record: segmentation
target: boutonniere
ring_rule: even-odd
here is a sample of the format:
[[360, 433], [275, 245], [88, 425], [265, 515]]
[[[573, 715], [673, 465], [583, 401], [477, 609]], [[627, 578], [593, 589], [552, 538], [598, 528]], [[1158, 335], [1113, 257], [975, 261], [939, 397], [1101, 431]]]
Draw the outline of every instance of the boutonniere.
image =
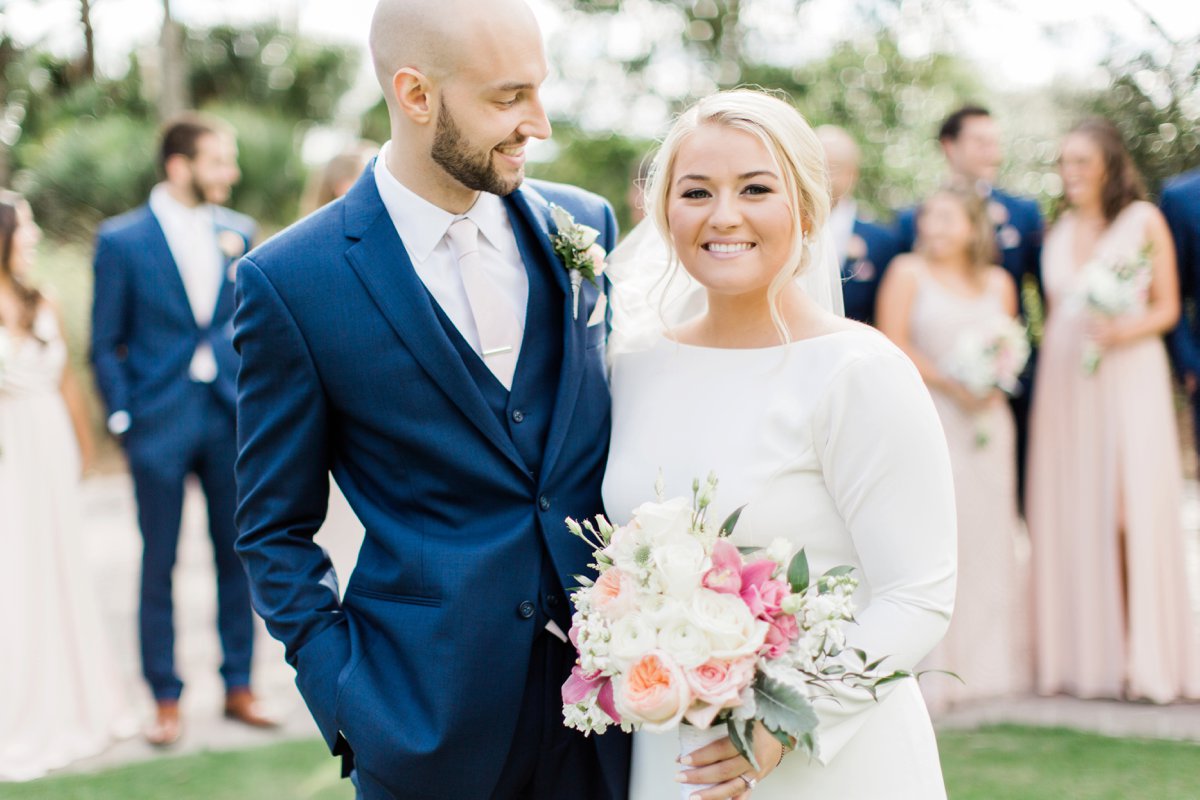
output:
[[598, 278], [603, 272], [606, 251], [595, 242], [599, 236], [598, 230], [576, 222], [570, 213], [558, 205], [550, 204], [550, 210], [556, 229], [551, 238], [554, 251], [561, 259], [569, 274], [573, 300], [573, 319], [578, 319], [579, 302], [582, 282], [585, 278], [599, 288]]

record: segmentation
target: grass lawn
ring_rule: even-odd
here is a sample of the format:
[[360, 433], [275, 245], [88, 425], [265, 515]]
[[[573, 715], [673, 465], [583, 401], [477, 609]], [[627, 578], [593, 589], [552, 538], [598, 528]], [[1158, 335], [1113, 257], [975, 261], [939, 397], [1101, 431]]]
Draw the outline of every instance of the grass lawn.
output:
[[[943, 732], [939, 737], [950, 800], [1195, 800], [1200, 797], [1200, 744], [1109, 738], [1067, 730], [998, 726], [970, 732]], [[24, 784], [0, 786], [0, 796], [6, 800], [334, 800], [353, 800], [350, 784], [338, 780], [338, 768], [319, 741], [284, 743], [258, 749], [227, 753], [208, 753], [148, 762], [92, 775], [71, 775]]]
[[950, 800], [1181, 800], [1200, 799], [1200, 745], [1190, 743], [1110, 738], [1063, 729], [1041, 729], [1012, 726], [997, 726], [969, 732], [944, 731], [938, 737]]

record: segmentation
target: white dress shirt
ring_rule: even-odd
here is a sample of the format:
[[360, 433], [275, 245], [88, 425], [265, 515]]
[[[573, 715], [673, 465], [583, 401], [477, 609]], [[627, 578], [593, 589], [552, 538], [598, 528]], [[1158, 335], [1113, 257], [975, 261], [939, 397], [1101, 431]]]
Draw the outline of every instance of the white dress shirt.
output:
[[[206, 203], [190, 208], [175, 199], [164, 184], [159, 184], [152, 190], [149, 201], [150, 208], [162, 228], [171, 254], [179, 271], [194, 318], [199, 328], [205, 328], [211, 323], [222, 284], [225, 279], [224, 260], [217, 241], [214, 208]], [[217, 365], [211, 347], [207, 341], [201, 341], [195, 351], [189, 369], [190, 378], [196, 382], [211, 383], [217, 376]]]
[[840, 264], [844, 264], [847, 257], [857, 215], [857, 202], [849, 197], [845, 197], [831, 209], [827, 227], [833, 237], [833, 242]]
[[[503, 294], [495, 300], [511, 304], [522, 332], [525, 325], [529, 289], [528, 278], [504, 203], [497, 195], [481, 192], [476, 202], [465, 214], [455, 215], [431, 203], [404, 186], [387, 168], [386, 159], [391, 147], [390, 142], [383, 146], [375, 164], [374, 177], [383, 203], [420, 279], [469, 345], [480, 355], [482, 350], [473, 314], [470, 307], [456, 256], [446, 236], [451, 223], [464, 216], [476, 224], [481, 234], [479, 242], [485, 270]], [[514, 343], [519, 354], [521, 340]]]

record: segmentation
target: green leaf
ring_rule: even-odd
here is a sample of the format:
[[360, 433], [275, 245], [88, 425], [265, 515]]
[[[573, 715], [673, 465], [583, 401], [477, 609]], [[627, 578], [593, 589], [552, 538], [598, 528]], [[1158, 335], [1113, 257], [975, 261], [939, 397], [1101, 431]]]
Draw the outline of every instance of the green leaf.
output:
[[793, 593], [800, 594], [808, 590], [810, 575], [810, 570], [804, 547], [793, 558], [788, 568], [787, 577]]
[[726, 721], [730, 739], [738, 753], [746, 759], [757, 773], [760, 769], [753, 751], [753, 724], [754, 720], [744, 721], [737, 720], [731, 717]]
[[744, 546], [740, 546], [736, 549], [744, 556], [753, 555], [766, 549], [762, 547]]
[[730, 514], [722, 524], [719, 533], [720, 537], [727, 537], [732, 534], [746, 505], [743, 505]]
[[818, 727], [818, 718], [807, 696], [798, 688], [771, 678], [764, 674], [755, 682], [755, 690], [758, 717], [769, 730], [784, 732], [799, 740], [804, 734], [813, 732]]

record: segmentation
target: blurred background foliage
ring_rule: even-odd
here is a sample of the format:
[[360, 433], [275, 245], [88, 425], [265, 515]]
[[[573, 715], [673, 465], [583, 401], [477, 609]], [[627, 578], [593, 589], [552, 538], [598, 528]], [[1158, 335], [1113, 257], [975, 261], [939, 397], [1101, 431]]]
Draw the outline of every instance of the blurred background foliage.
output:
[[[973, 62], [936, 48], [914, 57], [895, 30], [900, 0], [857, 0], [844, 13], [857, 15], [856, 36], [812, 58], [799, 48], [780, 50], [763, 45], [770, 19], [762, 16], [758, 0], [555, 0], [575, 24], [595, 27], [591, 50], [572, 35], [548, 43], [560, 99], [553, 143], [540, 149], [530, 174], [582, 185], [611, 198], [625, 227], [632, 219], [630, 184], [669, 117], [696, 96], [723, 86], [754, 85], [787, 93], [812, 122], [842, 124], [864, 147], [859, 202], [883, 220], [936, 185], [944, 173], [934, 134], [943, 115], [966, 101], [992, 106], [1006, 133], [1008, 158], [1001, 182], [1013, 190], [1037, 196], [1050, 208], [1061, 189], [1054, 171], [1058, 138], [1073, 121], [1092, 112], [1110, 116], [1122, 128], [1152, 190], [1165, 178], [1200, 164], [1200, 41], [1174, 41], [1163, 30], [1159, 47], [1102, 65], [1111, 80], [1101, 88], [1060, 85], [1013, 92], [991, 86]], [[0, 181], [27, 193], [45, 230], [56, 240], [86, 244], [100, 220], [142, 203], [155, 177], [154, 142], [159, 121], [169, 110], [171, 75], [178, 72], [186, 103], [226, 117], [239, 131], [243, 178], [231, 203], [273, 230], [292, 222], [310, 166], [302, 158], [308, 137], [333, 129], [345, 138], [387, 139], [387, 114], [381, 100], [364, 112], [347, 103], [365, 55], [355, 48], [312, 41], [278, 24], [188, 30], [166, 17], [160, 45], [129, 54], [128, 69], [118, 77], [98, 73], [88, 51], [68, 59], [0, 36]], [[772, 13], [799, 13], [810, 0], [774, 0]], [[921, 0], [921, 9], [954, 6], [970, 14], [966, 0]], [[167, 34], [178, 28], [177, 47]]]

